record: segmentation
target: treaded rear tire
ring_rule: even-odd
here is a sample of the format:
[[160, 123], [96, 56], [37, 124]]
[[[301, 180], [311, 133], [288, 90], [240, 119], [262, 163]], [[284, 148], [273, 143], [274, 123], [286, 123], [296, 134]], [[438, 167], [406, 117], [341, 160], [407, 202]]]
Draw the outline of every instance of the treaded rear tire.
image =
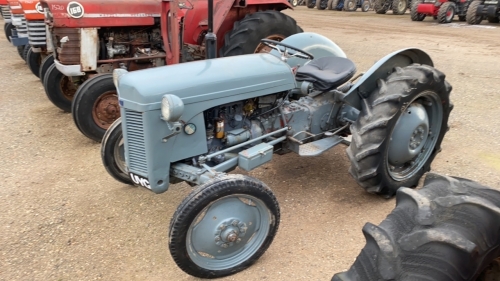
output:
[[[452, 2], [444, 2], [441, 6], [438, 11], [438, 22], [441, 23], [450, 23], [453, 21], [453, 17], [454, 17], [456, 13], [456, 9], [454, 3]], [[451, 19], [447, 19], [447, 12], [450, 8], [450, 6], [453, 10], [453, 15]]]
[[260, 44], [260, 40], [268, 37], [272, 35], [281, 35], [285, 38], [292, 35], [303, 32], [302, 28], [299, 27], [294, 19], [289, 16], [277, 11], [267, 10], [246, 15], [243, 19], [234, 23], [233, 29], [225, 34], [224, 45], [220, 50], [219, 53], [221, 57], [227, 57], [254, 53], [256, 49]]
[[[449, 98], [452, 87], [445, 79], [445, 74], [428, 65], [413, 64], [402, 68], [396, 67], [394, 72], [384, 80], [379, 79], [377, 88], [365, 99], [361, 102], [362, 108], [358, 118], [351, 126], [352, 141], [346, 151], [351, 163], [349, 172], [357, 182], [361, 186], [368, 192], [381, 195], [388, 198], [393, 196], [399, 187], [415, 187], [424, 173], [430, 170], [431, 163], [437, 154], [441, 150], [440, 146], [448, 127], [448, 118], [453, 106], [450, 102]], [[426, 159], [421, 159], [422, 166], [416, 167], [412, 174], [402, 179], [397, 180], [392, 177], [386, 164], [388, 160], [388, 153], [390, 146], [390, 139], [393, 135], [393, 131], [400, 117], [415, 99], [425, 92], [433, 92], [439, 97], [442, 114], [440, 133], [432, 132], [436, 140]]]
[[480, 24], [483, 18], [482, 16], [477, 15], [477, 9], [479, 5], [482, 5], [482, 1], [478, 0], [471, 2], [467, 10], [466, 16], [466, 20], [468, 24], [474, 25], [476, 24]]
[[429, 173], [426, 178], [422, 189], [416, 190], [405, 188], [398, 190], [395, 208], [378, 227], [368, 222], [363, 228], [363, 233], [366, 239], [366, 244], [348, 271], [335, 274], [331, 281], [399, 280], [425, 280], [448, 281], [475, 280], [490, 263], [500, 256], [500, 191], [483, 186], [475, 182], [465, 179], [450, 177]]
[[413, 2], [412, 0], [412, 5], [410, 9], [410, 16], [412, 21], [422, 21], [425, 19], [426, 15], [417, 12], [418, 6], [419, 4], [423, 2], [423, 0], [414, 0]]

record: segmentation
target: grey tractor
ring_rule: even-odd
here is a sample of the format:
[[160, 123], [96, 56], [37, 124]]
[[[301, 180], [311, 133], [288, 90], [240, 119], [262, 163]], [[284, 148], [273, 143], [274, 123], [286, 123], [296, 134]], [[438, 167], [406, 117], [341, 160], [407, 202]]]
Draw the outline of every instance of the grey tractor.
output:
[[448, 117], [453, 107], [450, 98], [451, 87], [444, 74], [435, 68], [429, 55], [417, 48], [398, 50], [380, 59], [365, 73], [356, 74], [356, 66], [336, 44], [322, 35], [307, 32], [290, 36], [280, 42], [265, 39], [261, 41], [273, 50], [269, 53], [252, 54], [226, 58], [217, 58], [130, 72], [120, 69], [114, 71], [113, 76], [119, 97], [121, 116], [107, 131], [102, 141], [101, 154], [104, 167], [114, 179], [127, 184], [142, 186], [156, 193], [166, 192], [171, 184], [186, 182], [195, 188], [181, 203], [172, 218], [169, 233], [169, 250], [176, 264], [189, 275], [207, 278], [226, 276], [243, 270], [256, 261], [272, 243], [280, 223], [280, 208], [272, 190], [264, 183], [250, 176], [228, 173], [236, 168], [249, 171], [270, 162], [275, 156], [292, 152], [304, 157], [318, 156], [338, 145], [345, 145], [351, 164], [349, 172], [366, 191], [390, 198], [401, 187], [415, 187], [424, 173], [430, 170], [432, 161], [440, 150], [444, 136], [448, 129]]

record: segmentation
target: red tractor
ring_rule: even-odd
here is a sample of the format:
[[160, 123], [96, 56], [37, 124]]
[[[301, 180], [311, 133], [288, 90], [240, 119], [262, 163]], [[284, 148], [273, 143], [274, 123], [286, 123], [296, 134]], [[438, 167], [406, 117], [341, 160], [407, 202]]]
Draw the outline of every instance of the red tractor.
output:
[[[40, 0], [46, 12], [46, 22], [52, 35], [54, 50], [54, 65], [50, 66], [44, 76], [44, 86], [48, 97], [57, 106], [65, 111], [71, 111], [76, 125], [84, 135], [96, 141], [100, 141], [108, 127], [120, 116], [117, 94], [112, 77], [112, 69], [121, 68], [131, 71], [188, 61], [207, 59], [205, 34], [209, 33], [208, 22], [213, 20], [213, 33], [216, 37], [218, 55], [225, 57], [260, 52], [268, 52], [269, 48], [262, 44], [259, 40], [266, 38], [279, 41], [302, 30], [293, 19], [279, 11], [292, 7], [287, 0], [221, 0], [214, 2], [214, 12], [209, 14], [207, 0], [181, 1], [172, 1], [172, 5], [177, 5], [180, 9], [176, 16], [168, 11], [161, 11], [161, 0], [127, 0], [131, 4], [124, 5], [124, 1], [116, 0], [103, 1], [97, 0], [82, 0], [78, 2], [66, 0]], [[169, 49], [175, 40], [180, 40], [180, 50], [174, 50], [169, 54]], [[179, 30], [173, 29], [173, 24], [166, 24], [173, 20], [178, 22]], [[208, 14], [213, 15], [211, 20]]]
[[10, 39], [9, 36], [11, 35], [10, 30], [12, 27], [11, 20], [11, 16], [8, 2], [6, 1], [8, 0], [0, 0], [0, 13], [4, 21], [4, 33], [7, 39], [10, 43]]
[[454, 1], [442, 0], [415, 0], [412, 4], [410, 12], [412, 22], [413, 21], [422, 21], [427, 16], [431, 16], [435, 19], [437, 19], [439, 23], [451, 23], [455, 15], [458, 15], [459, 21], [466, 21], [466, 16], [467, 10], [471, 0], [458, 0]]

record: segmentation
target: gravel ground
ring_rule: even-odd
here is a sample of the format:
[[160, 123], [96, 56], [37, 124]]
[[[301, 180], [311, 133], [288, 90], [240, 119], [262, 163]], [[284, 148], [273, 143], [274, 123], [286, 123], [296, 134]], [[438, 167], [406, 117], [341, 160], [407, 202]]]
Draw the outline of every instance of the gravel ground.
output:
[[[168, 192], [156, 195], [145, 189], [126, 186], [112, 179], [103, 168], [100, 158], [100, 145], [82, 136], [75, 127], [70, 115], [60, 111], [47, 100], [40, 82], [28, 69], [13, 46], [2, 36], [0, 40], [0, 76], [2, 80], [0, 99], [0, 193], [0, 280], [196, 280], [177, 268], [168, 251], [167, 236], [169, 221], [177, 206], [192, 188], [185, 184], [173, 185]], [[374, 13], [321, 11], [299, 7], [294, 11], [285, 12], [295, 18], [305, 31], [320, 33], [335, 41], [358, 66], [358, 71], [365, 71], [379, 58], [398, 49], [412, 46], [422, 48], [430, 54], [437, 68], [446, 73], [453, 88], [451, 97], [455, 107], [450, 118], [450, 128], [432, 168], [434, 172], [468, 178], [496, 188], [500, 187], [500, 97], [497, 92], [500, 87], [500, 24], [469, 26], [462, 23], [439, 25], [431, 19], [420, 22], [411, 22], [408, 16], [378, 15]], [[267, 253], [253, 267], [223, 280], [329, 280], [334, 273], [345, 270], [352, 264], [365, 242], [361, 229], [366, 222], [377, 224], [393, 209], [396, 202], [368, 194], [349, 176], [345, 147], [338, 147], [316, 158], [300, 158], [296, 155], [275, 156], [273, 162], [248, 173], [266, 182], [274, 191], [280, 203], [282, 216], [279, 233]]]

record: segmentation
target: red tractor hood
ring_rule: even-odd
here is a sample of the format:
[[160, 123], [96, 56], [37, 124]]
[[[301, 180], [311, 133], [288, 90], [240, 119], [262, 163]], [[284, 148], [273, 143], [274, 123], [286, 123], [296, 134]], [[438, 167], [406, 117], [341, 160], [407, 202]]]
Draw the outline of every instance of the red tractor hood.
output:
[[24, 14], [24, 12], [20, 3], [16, 0], [9, 0], [7, 1], [10, 9], [13, 15], [14, 14]]
[[3, 5], [8, 5], [8, 4], [7, 0], [0, 0], [0, 5], [5, 6]]
[[154, 17], [160, 17], [161, 13], [161, 0], [82, 0], [78, 1], [62, 0], [40, 0], [43, 8], [47, 8], [50, 12], [53, 23], [53, 27], [72, 27], [77, 28], [125, 26], [141, 26], [154, 25]]

